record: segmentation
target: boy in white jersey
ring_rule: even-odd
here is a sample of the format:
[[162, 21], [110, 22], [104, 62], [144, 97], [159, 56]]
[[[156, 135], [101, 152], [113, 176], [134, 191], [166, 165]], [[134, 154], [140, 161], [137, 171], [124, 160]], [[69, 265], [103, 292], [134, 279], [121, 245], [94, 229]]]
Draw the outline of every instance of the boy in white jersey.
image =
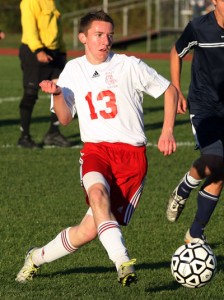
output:
[[154, 70], [138, 59], [112, 53], [111, 49], [114, 30], [114, 23], [110, 16], [102, 11], [89, 13], [80, 20], [79, 37], [85, 48], [85, 55], [68, 62], [56, 85], [51, 81], [43, 81], [40, 85], [44, 92], [52, 94], [51, 108], [57, 115], [61, 124], [66, 125], [70, 123], [76, 112], [78, 116], [81, 138], [84, 144], [81, 154], [80, 162], [81, 166], [81, 177], [89, 209], [79, 225], [67, 228], [57, 235], [56, 238], [41, 248], [34, 248], [27, 252], [24, 266], [18, 274], [16, 279], [19, 283], [31, 280], [41, 265], [47, 263], [74, 252], [82, 246], [98, 237], [116, 267], [118, 274], [118, 281], [125, 287], [138, 279], [134, 269], [135, 259], [130, 260], [128, 252], [121, 232], [120, 225], [127, 225], [139, 201], [143, 189], [144, 181], [147, 172], [146, 143], [146, 138], [144, 133], [142, 104], [144, 92], [156, 98], [164, 93], [164, 122], [161, 135], [158, 142], [158, 149], [165, 155], [169, 155], [176, 151], [176, 144], [173, 134], [177, 104], [177, 92], [173, 85]]

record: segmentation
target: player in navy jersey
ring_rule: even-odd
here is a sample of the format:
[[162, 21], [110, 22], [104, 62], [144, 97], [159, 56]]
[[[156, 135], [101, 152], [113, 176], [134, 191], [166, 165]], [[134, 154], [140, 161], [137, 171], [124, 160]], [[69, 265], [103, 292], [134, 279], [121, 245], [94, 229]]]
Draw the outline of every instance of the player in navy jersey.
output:
[[[178, 113], [182, 114], [186, 112], [188, 104], [192, 127], [196, 140], [197, 146], [200, 150], [200, 156], [192, 165], [189, 171], [185, 175], [173, 192], [169, 200], [167, 208], [167, 217], [169, 221], [174, 222], [178, 219], [192, 190], [198, 187], [203, 179], [204, 181], [198, 193], [198, 207], [195, 218], [192, 225], [185, 235], [185, 242], [205, 242], [204, 229], [208, 222], [215, 208], [220, 196], [223, 187], [224, 167], [223, 161], [224, 137], [224, 29], [224, 0], [212, 0], [215, 8], [212, 12], [192, 20], [187, 26], [171, 51], [171, 74], [172, 82], [177, 88], [179, 92]], [[181, 79], [182, 58], [192, 49], [194, 49], [191, 73], [191, 79], [187, 102], [181, 90]]]
[[164, 94], [164, 121], [162, 131], [158, 143], [158, 149], [165, 155], [171, 155], [176, 149], [176, 144], [173, 133], [178, 98], [176, 88], [167, 80], [139, 59], [122, 54], [118, 54], [111, 52], [114, 30], [114, 23], [110, 16], [102, 11], [89, 13], [81, 19], [79, 29], [79, 39], [85, 49], [85, 54], [68, 62], [60, 75], [56, 85], [53, 81], [43, 81], [40, 85], [44, 92], [52, 94], [51, 108], [56, 114], [63, 125], [70, 123], [77, 112], [81, 138], [84, 144], [80, 159], [80, 170], [81, 180], [89, 207], [81, 223], [76, 226], [70, 227], [59, 233], [56, 238], [42, 247], [33, 249], [27, 253], [24, 265], [18, 274], [16, 279], [19, 283], [31, 280], [41, 265], [48, 263], [75, 251], [93, 240], [98, 236], [109, 257], [116, 267], [118, 274], [118, 280], [124, 287], [137, 280], [137, 276], [134, 267], [135, 259], [130, 259], [122, 234], [121, 225], [128, 225], [141, 197], [147, 170], [146, 145], [147, 141], [144, 133], [143, 110], [143, 93], [147, 93], [155, 99]]

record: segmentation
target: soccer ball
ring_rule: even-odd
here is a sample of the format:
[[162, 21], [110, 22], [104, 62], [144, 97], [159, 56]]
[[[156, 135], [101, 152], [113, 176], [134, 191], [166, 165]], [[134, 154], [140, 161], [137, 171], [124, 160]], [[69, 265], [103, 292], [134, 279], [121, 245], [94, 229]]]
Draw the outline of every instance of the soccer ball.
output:
[[196, 243], [190, 243], [185, 245], [180, 246], [175, 252], [172, 257], [171, 264], [171, 270], [172, 274], [178, 283], [186, 287], [191, 288], [198, 288], [203, 286], [210, 282], [214, 275], [216, 271], [217, 267], [217, 263], [216, 258], [211, 248], [207, 245]]

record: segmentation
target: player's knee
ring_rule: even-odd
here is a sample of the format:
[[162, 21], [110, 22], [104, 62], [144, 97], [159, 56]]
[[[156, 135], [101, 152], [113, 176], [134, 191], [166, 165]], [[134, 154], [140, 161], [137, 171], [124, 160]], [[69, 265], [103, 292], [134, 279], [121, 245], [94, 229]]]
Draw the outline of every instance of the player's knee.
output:
[[104, 194], [102, 189], [96, 188], [92, 188], [91, 190], [90, 188], [89, 195], [90, 203], [93, 204], [97, 205], [97, 203], [100, 203], [104, 197]]
[[99, 207], [101, 207], [109, 205], [109, 198], [108, 193], [105, 187], [101, 184], [94, 184], [93, 186], [89, 188], [88, 193], [88, 194], [90, 205], [93, 209]]
[[206, 163], [204, 159], [202, 158], [197, 159], [195, 162], [194, 160], [193, 166], [197, 171], [201, 178], [207, 177], [209, 174], [206, 173]]
[[194, 162], [194, 166], [197, 170], [201, 177], [202, 178], [206, 177], [211, 176], [217, 177], [217, 179], [221, 178], [223, 176], [224, 172], [224, 170], [223, 157], [215, 155], [203, 155], [201, 158]]
[[38, 90], [29, 88], [25, 89], [23, 97], [20, 103], [20, 109], [32, 109], [34, 106], [38, 98]]

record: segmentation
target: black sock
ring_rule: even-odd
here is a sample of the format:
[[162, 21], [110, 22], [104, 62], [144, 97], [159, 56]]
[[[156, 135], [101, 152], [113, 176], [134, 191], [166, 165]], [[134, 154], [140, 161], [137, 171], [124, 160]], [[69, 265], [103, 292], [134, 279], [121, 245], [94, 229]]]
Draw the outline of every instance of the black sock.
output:
[[23, 136], [29, 135], [30, 131], [30, 126], [32, 113], [32, 109], [30, 108], [22, 108], [24, 109], [20, 109], [20, 124], [22, 133], [22, 137]]
[[204, 231], [204, 229], [208, 222], [216, 206], [219, 199], [219, 196], [213, 195], [209, 193], [204, 190], [200, 190], [198, 194], [198, 208], [196, 214], [195, 219], [190, 229], [190, 234], [194, 237], [201, 237]]
[[51, 113], [50, 126], [49, 130], [48, 131], [49, 135], [50, 134], [54, 133], [59, 132], [59, 127], [60, 123], [59, 122], [56, 114], [55, 113]]

